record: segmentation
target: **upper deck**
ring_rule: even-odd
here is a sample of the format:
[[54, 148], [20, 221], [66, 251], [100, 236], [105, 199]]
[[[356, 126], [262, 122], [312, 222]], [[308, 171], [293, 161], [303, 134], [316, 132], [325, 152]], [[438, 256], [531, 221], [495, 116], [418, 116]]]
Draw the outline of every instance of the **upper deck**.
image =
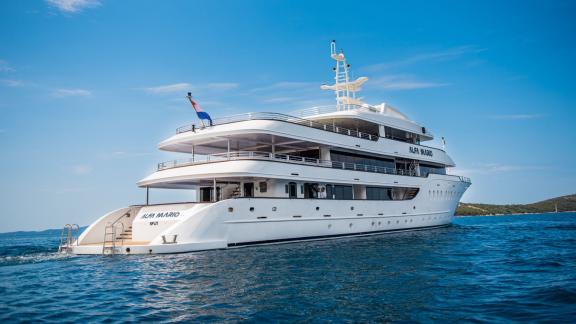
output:
[[[212, 125], [203, 127], [189, 125], [178, 128], [175, 135], [158, 144], [161, 150], [204, 155], [223, 153], [229, 151], [257, 151], [279, 153], [290, 153], [318, 147], [339, 148], [371, 154], [425, 161], [454, 167], [454, 163], [444, 151], [438, 148], [421, 145], [420, 141], [424, 136], [433, 137], [419, 125], [405, 119], [399, 119], [388, 114], [376, 113], [365, 107], [358, 107], [352, 110], [330, 112], [326, 109], [317, 109], [318, 113], [302, 118], [284, 114], [262, 112], [241, 114], [213, 120]], [[380, 124], [378, 118], [383, 120], [398, 119], [402, 125], [390, 123]]]

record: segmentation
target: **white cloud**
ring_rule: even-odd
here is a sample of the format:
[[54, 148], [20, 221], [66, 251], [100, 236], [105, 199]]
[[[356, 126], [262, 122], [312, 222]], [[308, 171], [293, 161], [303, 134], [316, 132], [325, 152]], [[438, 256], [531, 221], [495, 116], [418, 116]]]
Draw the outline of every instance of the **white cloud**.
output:
[[64, 12], [69, 13], [76, 13], [88, 8], [92, 8], [100, 6], [101, 4], [99, 0], [45, 0], [48, 4]]
[[208, 84], [193, 85], [189, 83], [183, 82], [181, 83], [170, 84], [144, 88], [145, 91], [152, 94], [169, 94], [179, 92], [183, 93], [188, 92], [219, 92], [232, 90], [237, 88], [240, 86], [238, 83], [226, 82], [206, 83]]
[[24, 84], [24, 82], [20, 80], [5, 79], [1, 79], [3, 80], [0, 80], [0, 83], [6, 86], [11, 87], [16, 87], [23, 86]]
[[524, 120], [541, 118], [545, 116], [546, 115], [540, 114], [511, 114], [507, 115], [494, 115], [490, 116], [490, 118], [500, 120]]
[[271, 91], [292, 90], [308, 90], [312, 89], [314, 90], [318, 90], [320, 86], [320, 83], [306, 82], [294, 82], [284, 81], [282, 82], [278, 82], [267, 86], [255, 88], [249, 91], [254, 92], [266, 92]]
[[57, 98], [72, 97], [87, 97], [93, 95], [90, 91], [82, 89], [58, 89], [54, 91], [53, 91], [52, 95]]
[[466, 46], [461, 46], [433, 52], [426, 52], [413, 55], [403, 59], [375, 64], [363, 67], [362, 70], [367, 71], [380, 71], [380, 70], [398, 67], [410, 65], [422, 62], [431, 61], [437, 62], [438, 61], [446, 61], [453, 60], [467, 54], [473, 54], [485, 51], [485, 49], [470, 45], [464, 45]]
[[543, 166], [529, 165], [513, 165], [497, 163], [486, 163], [467, 168], [461, 168], [459, 167], [453, 168], [451, 173], [456, 174], [469, 176], [475, 174], [487, 174], [504, 173], [520, 171], [544, 170], [547, 168]]
[[205, 88], [215, 90], [220, 90], [222, 91], [234, 89], [239, 87], [239, 84], [235, 83], [231, 83], [224, 82], [220, 83], [208, 83], [205, 87]]
[[149, 156], [152, 154], [150, 153], [137, 152], [119, 151], [113, 151], [115, 152], [100, 154], [100, 158], [107, 160], [112, 159], [121, 159], [137, 157]]
[[264, 86], [254, 88], [248, 91], [250, 96], [255, 98], [262, 103], [268, 105], [274, 105], [278, 108], [290, 110], [308, 108], [314, 106], [319, 106], [332, 104], [333, 92], [322, 91], [320, 88], [322, 82], [307, 82], [281, 81]]
[[294, 101], [294, 98], [292, 97], [270, 97], [272, 98], [268, 98], [261, 100], [265, 103], [285, 103], [289, 102]]
[[0, 59], [0, 72], [9, 72], [14, 71], [14, 68], [13, 68], [9, 65], [7, 61], [3, 60]]
[[192, 89], [192, 85], [188, 83], [178, 83], [174, 84], [164, 85], [158, 86], [145, 88], [144, 90], [150, 93], [155, 94], [162, 94], [178, 92], [182, 92], [189, 91]]
[[72, 167], [72, 172], [77, 175], [85, 175], [91, 173], [93, 169], [91, 166], [87, 165], [75, 165], [73, 166]]
[[447, 83], [427, 82], [416, 80], [413, 77], [401, 75], [392, 75], [380, 77], [370, 81], [366, 85], [366, 87], [383, 89], [392, 90], [409, 90], [430, 88], [441, 87], [451, 85]]

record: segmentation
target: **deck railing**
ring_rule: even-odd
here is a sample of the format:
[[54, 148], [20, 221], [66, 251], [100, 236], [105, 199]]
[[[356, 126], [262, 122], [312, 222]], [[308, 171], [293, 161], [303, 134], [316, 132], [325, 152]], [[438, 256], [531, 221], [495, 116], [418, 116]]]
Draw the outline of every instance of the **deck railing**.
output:
[[335, 105], [319, 106], [303, 109], [292, 111], [291, 110], [290, 115], [296, 116], [302, 118], [331, 113], [346, 111], [360, 111], [375, 112], [379, 112], [379, 110], [373, 107], [359, 105], [349, 104], [344, 106], [339, 108], [339, 107]]
[[174, 168], [187, 166], [201, 164], [234, 160], [265, 160], [279, 162], [291, 163], [330, 168], [342, 169], [369, 172], [409, 176], [417, 176], [416, 170], [408, 170], [369, 165], [344, 162], [323, 160], [312, 158], [281, 154], [276, 154], [264, 152], [241, 151], [237, 152], [223, 153], [203, 156], [199, 159], [174, 160], [160, 163], [158, 165], [158, 171]]
[[[213, 119], [212, 126], [252, 120], [270, 120], [286, 122], [340, 134], [355, 137], [361, 138], [373, 141], [377, 141], [379, 137], [378, 134], [374, 134], [355, 130], [328, 124], [325, 124], [314, 121], [279, 113], [261, 112], [254, 112]], [[206, 127], [199, 127], [193, 124], [187, 125], [177, 128], [176, 132], [177, 134], [204, 129]]]

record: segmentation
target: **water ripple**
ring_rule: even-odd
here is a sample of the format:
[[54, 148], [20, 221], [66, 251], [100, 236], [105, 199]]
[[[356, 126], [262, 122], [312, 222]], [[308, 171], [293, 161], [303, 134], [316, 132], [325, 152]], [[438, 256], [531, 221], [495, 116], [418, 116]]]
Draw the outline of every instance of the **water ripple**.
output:
[[453, 227], [436, 230], [366, 237], [159, 256], [67, 256], [54, 253], [59, 237], [59, 231], [0, 234], [0, 321], [68, 322], [113, 322], [136, 321], [171, 322], [311, 322], [411, 322], [450, 321], [494, 322], [527, 321], [574, 322], [576, 318], [576, 213], [522, 216], [460, 218]]

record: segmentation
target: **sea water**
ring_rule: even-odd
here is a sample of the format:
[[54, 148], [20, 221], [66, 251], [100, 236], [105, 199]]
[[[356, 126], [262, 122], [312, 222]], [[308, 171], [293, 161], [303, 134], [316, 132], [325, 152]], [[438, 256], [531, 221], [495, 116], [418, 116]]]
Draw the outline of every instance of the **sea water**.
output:
[[60, 232], [55, 230], [36, 233], [0, 233], [0, 321], [93, 322], [138, 321], [170, 322], [177, 321], [213, 322], [248, 320], [252, 322], [387, 322], [391, 321], [422, 322], [476, 321], [485, 322], [536, 321], [576, 322], [576, 213], [459, 218], [448, 228], [383, 235], [200, 252], [174, 255], [116, 256], [68, 256], [55, 253]]

